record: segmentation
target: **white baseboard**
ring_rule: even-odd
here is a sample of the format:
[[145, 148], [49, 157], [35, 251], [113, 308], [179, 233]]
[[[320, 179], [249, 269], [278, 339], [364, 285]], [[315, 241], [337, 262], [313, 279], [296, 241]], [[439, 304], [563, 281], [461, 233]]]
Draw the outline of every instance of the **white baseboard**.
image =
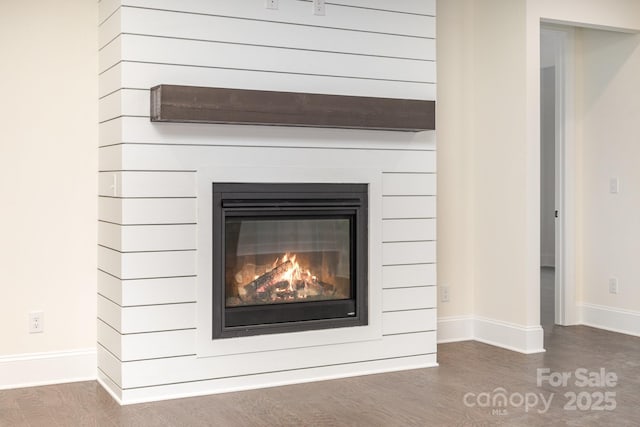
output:
[[449, 316], [447, 317], [442, 317], [437, 319], [437, 344], [463, 341], [473, 340], [473, 316]]
[[24, 354], [0, 357], [0, 390], [72, 382], [92, 380], [96, 380], [96, 349], [84, 349], [71, 351]]
[[544, 331], [540, 325], [534, 326], [523, 326], [481, 317], [475, 315], [474, 320], [474, 339], [478, 341], [510, 350], [526, 354], [530, 354], [544, 352]]
[[471, 340], [477, 341], [526, 354], [544, 352], [543, 341], [543, 330], [541, 326], [534, 326], [528, 327], [476, 316], [451, 316], [438, 319], [438, 343], [444, 343]]
[[636, 311], [626, 310], [610, 307], [584, 303], [577, 304], [580, 312], [581, 324], [597, 328], [635, 336], [640, 336], [640, 312]]

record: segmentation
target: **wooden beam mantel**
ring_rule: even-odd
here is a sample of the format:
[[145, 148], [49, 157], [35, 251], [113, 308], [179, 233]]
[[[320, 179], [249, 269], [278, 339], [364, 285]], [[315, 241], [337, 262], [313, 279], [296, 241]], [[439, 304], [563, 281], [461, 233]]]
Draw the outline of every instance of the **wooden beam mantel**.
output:
[[151, 122], [212, 123], [266, 125], [364, 129], [381, 130], [408, 131], [414, 132], [435, 129], [435, 101], [317, 94], [186, 86], [168, 85], [159, 85], [151, 89]]

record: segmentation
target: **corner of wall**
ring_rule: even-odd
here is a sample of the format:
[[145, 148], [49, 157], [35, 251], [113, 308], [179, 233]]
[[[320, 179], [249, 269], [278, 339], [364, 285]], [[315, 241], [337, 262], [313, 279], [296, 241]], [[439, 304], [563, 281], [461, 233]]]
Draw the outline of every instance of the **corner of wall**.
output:
[[455, 316], [440, 318], [438, 322], [438, 344], [472, 340], [481, 342], [525, 354], [544, 352], [543, 341], [543, 329], [539, 326], [526, 327], [519, 325], [481, 317], [469, 315], [470, 316]]

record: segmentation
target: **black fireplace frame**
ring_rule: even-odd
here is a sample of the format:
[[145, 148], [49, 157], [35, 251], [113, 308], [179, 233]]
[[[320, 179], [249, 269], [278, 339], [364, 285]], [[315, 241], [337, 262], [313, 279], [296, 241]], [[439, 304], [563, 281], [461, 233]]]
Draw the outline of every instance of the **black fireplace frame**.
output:
[[[212, 302], [213, 306], [212, 327], [212, 338], [215, 339], [368, 325], [368, 184], [306, 183], [212, 183], [213, 196], [212, 235]], [[225, 282], [225, 220], [227, 216], [250, 217], [307, 218], [349, 218], [351, 240], [351, 298], [344, 300], [330, 300], [230, 307], [226, 307]], [[258, 318], [262, 319], [262, 323], [255, 323]]]

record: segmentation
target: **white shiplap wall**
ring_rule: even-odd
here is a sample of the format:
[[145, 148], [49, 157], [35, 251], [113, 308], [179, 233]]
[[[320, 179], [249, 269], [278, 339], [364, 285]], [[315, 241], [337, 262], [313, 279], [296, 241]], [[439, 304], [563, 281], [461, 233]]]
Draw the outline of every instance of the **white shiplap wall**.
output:
[[[309, 0], [279, 0], [279, 10], [266, 10], [263, 0], [101, 0], [100, 5], [100, 116], [98, 365], [100, 382], [119, 400], [126, 403], [429, 365], [436, 363], [435, 218], [435, 133], [407, 133], [349, 130], [149, 123], [149, 88], [160, 83], [434, 100], [435, 94], [435, 0], [335, 0], [326, 5], [326, 16], [313, 16]], [[206, 254], [208, 239], [203, 213], [210, 198], [207, 185], [221, 176], [241, 176], [248, 181], [282, 179], [288, 169], [293, 177], [331, 182], [350, 176], [363, 177], [372, 187], [370, 248], [372, 295], [372, 323], [365, 339], [336, 341], [330, 348], [312, 344], [314, 335], [274, 337], [268, 351], [247, 351], [246, 341], [225, 340], [225, 351], [213, 357], [204, 352], [202, 313], [210, 310], [206, 301], [206, 267], [199, 256]]]

